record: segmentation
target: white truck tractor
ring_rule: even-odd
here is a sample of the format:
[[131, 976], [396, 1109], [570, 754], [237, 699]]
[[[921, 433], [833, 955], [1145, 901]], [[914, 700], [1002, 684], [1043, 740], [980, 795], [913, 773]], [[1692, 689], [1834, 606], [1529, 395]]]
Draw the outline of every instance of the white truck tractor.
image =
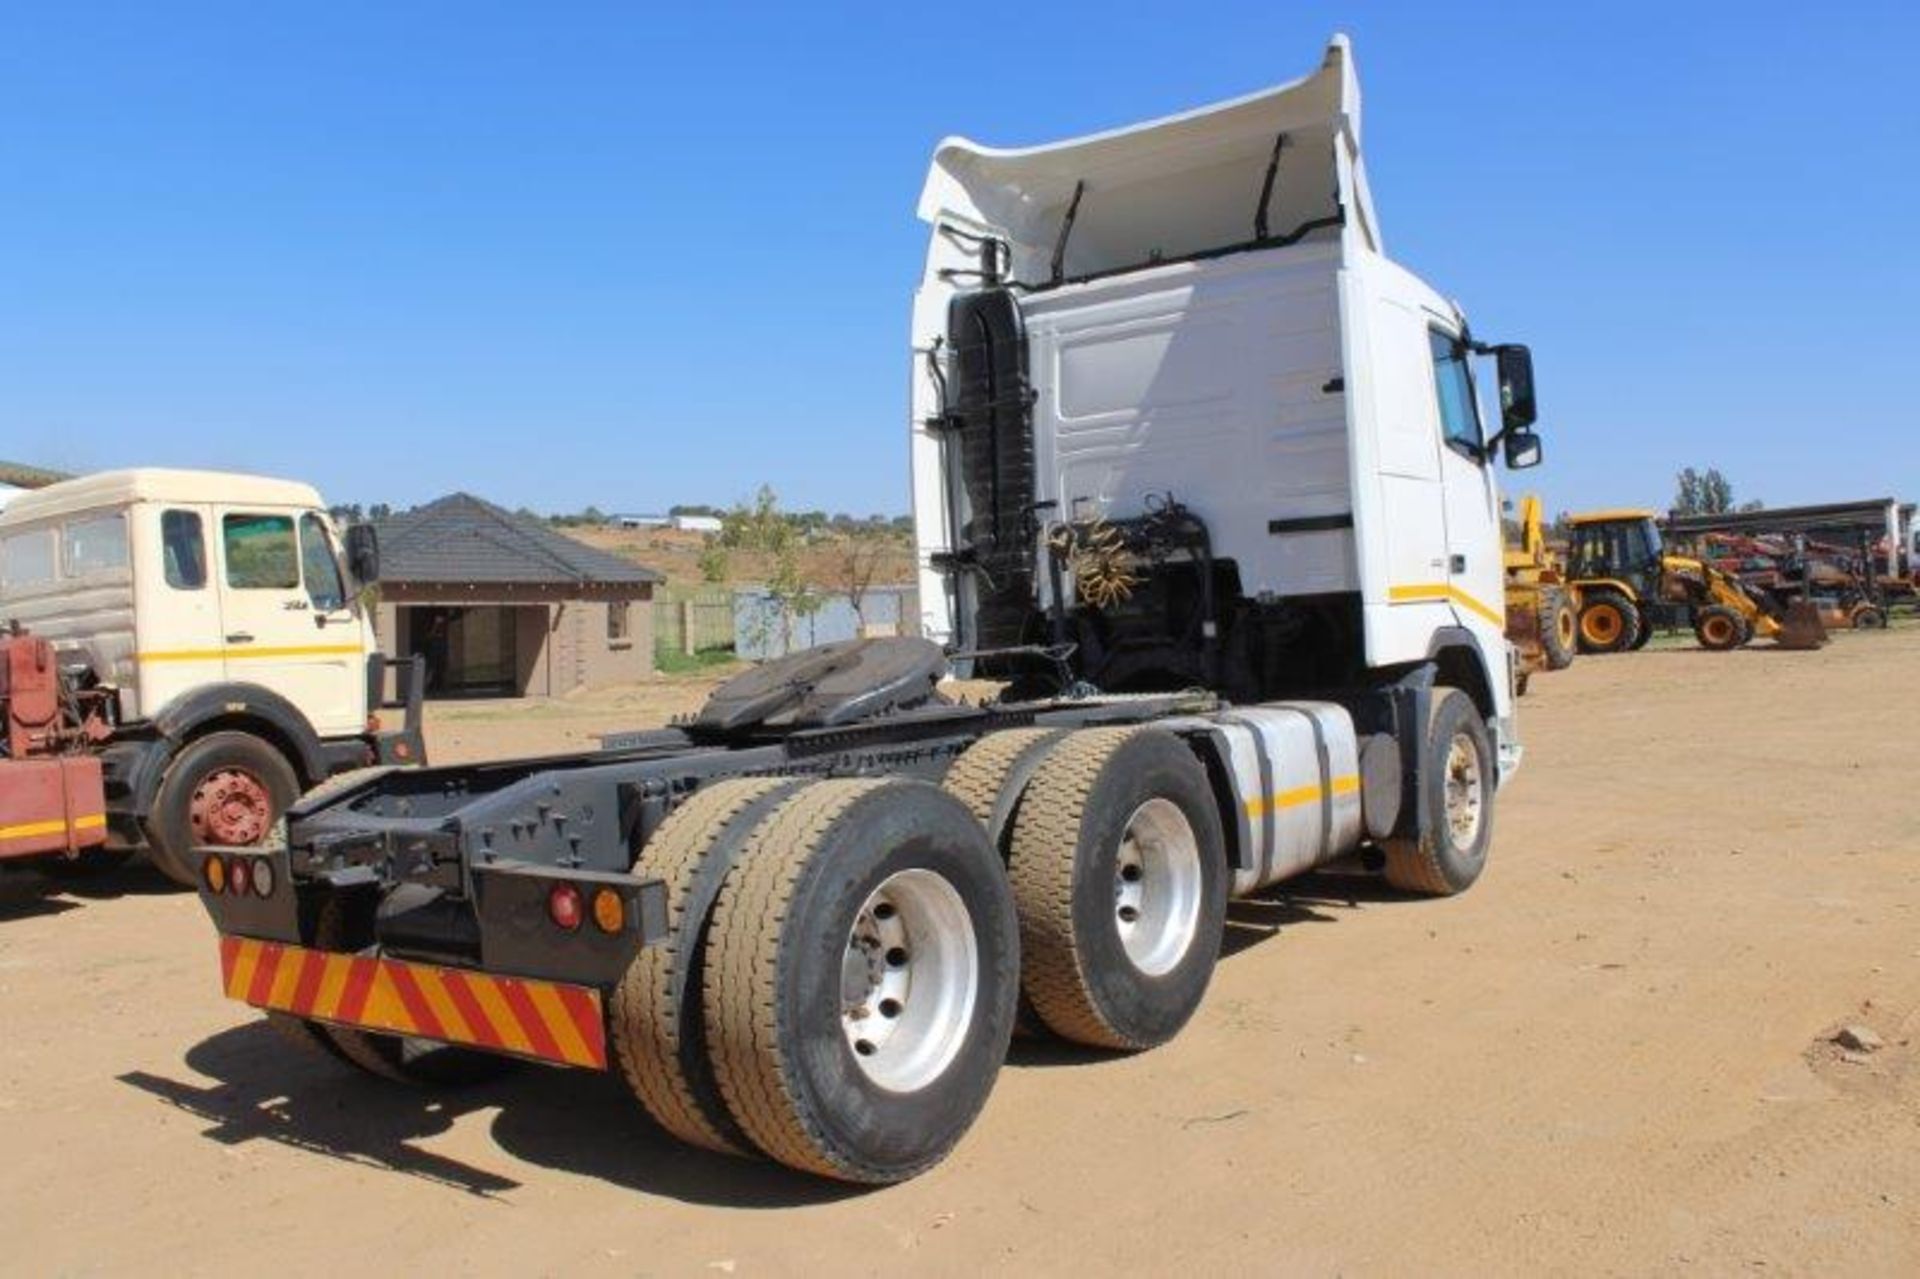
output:
[[[53, 643], [68, 698], [84, 697], [89, 708], [87, 738], [104, 774], [109, 857], [146, 845], [159, 868], [185, 885], [197, 884], [196, 845], [255, 845], [269, 836], [283, 810], [306, 789], [345, 769], [422, 761], [418, 683], [411, 667], [398, 666], [391, 680], [360, 591], [378, 575], [377, 541], [370, 526], [356, 526], [343, 544], [313, 487], [283, 480], [211, 472], [141, 469], [96, 474], [16, 495], [0, 515], [0, 620]], [[391, 730], [381, 725], [382, 710], [403, 712]]]
[[[1488, 858], [1498, 786], [1518, 764], [1494, 461], [1539, 461], [1527, 350], [1477, 342], [1457, 308], [1385, 257], [1361, 159], [1360, 100], [1347, 43], [1336, 39], [1316, 73], [1283, 88], [1133, 128], [1025, 151], [942, 143], [920, 202], [932, 239], [912, 318], [913, 495], [929, 638], [856, 641], [798, 653], [725, 683], [690, 722], [618, 736], [581, 755], [393, 772], [294, 806], [286, 847], [204, 856], [201, 894], [220, 931], [225, 988], [301, 1039], [373, 1073], [426, 1084], [467, 1078], [515, 1057], [621, 1073], [650, 1115], [685, 1141], [857, 1182], [898, 1181], [942, 1159], [984, 1104], [1015, 1027], [1123, 1052], [1171, 1040], [1202, 1001], [1219, 952], [1227, 901], [1352, 854], [1407, 892], [1445, 896], [1474, 884]], [[985, 705], [949, 699], [939, 682], [952, 666], [1008, 685]], [[1484, 353], [1497, 362], [1498, 400], [1483, 407], [1470, 364]]]

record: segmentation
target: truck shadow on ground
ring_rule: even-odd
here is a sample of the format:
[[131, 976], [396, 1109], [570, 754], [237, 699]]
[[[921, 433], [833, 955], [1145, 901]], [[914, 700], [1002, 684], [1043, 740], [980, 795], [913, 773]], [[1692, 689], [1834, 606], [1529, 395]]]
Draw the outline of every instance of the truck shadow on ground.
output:
[[[529, 1066], [488, 1084], [457, 1090], [415, 1090], [364, 1077], [326, 1056], [285, 1039], [261, 1019], [214, 1034], [188, 1051], [184, 1064], [212, 1085], [135, 1070], [118, 1076], [121, 1082], [207, 1123], [202, 1136], [225, 1147], [266, 1142], [420, 1180], [478, 1198], [497, 1199], [523, 1186], [517, 1177], [424, 1147], [468, 1115], [493, 1111], [489, 1134], [501, 1151], [529, 1165], [594, 1178], [634, 1191], [703, 1205], [775, 1209], [831, 1202], [866, 1193], [868, 1188], [810, 1178], [770, 1163], [715, 1155], [686, 1146], [651, 1124], [617, 1075]], [[1374, 877], [1315, 873], [1231, 906], [1222, 959], [1231, 958], [1297, 924], [1328, 922], [1367, 903], [1409, 900]], [[1095, 1070], [1115, 1054], [1046, 1038], [1017, 1038], [1008, 1056], [1010, 1068], [1077, 1066]]]
[[[1341, 914], [1371, 903], [1416, 901], [1420, 899], [1391, 888], [1381, 878], [1357, 871], [1309, 873], [1229, 904], [1219, 959], [1224, 963], [1297, 925], [1335, 922]], [[1117, 1055], [1112, 1051], [1072, 1043], [1043, 1034], [1020, 1034], [1013, 1040], [1007, 1065], [1018, 1068], [1071, 1066], [1097, 1068], [1098, 1064]], [[1023, 1010], [1023, 1022], [1035, 1015]]]
[[445, 1134], [464, 1116], [494, 1109], [490, 1137], [510, 1156], [541, 1167], [599, 1179], [629, 1189], [693, 1203], [744, 1208], [780, 1208], [828, 1202], [864, 1192], [864, 1188], [807, 1177], [770, 1163], [731, 1158], [690, 1148], [652, 1125], [616, 1075], [528, 1066], [490, 1084], [454, 1090], [414, 1090], [361, 1076], [318, 1052], [301, 1049], [259, 1019], [219, 1033], [188, 1050], [186, 1066], [216, 1082], [208, 1085], [135, 1070], [119, 1076], [120, 1081], [207, 1122], [203, 1137], [225, 1146], [268, 1141], [368, 1168], [404, 1175], [478, 1198], [498, 1199], [524, 1184], [514, 1176], [425, 1148], [421, 1143]]
[[36, 870], [8, 871], [0, 876], [0, 922], [10, 918], [58, 914], [79, 908], [83, 904], [132, 897], [171, 895], [188, 891], [165, 877], [141, 856], [110, 870], [53, 876]]

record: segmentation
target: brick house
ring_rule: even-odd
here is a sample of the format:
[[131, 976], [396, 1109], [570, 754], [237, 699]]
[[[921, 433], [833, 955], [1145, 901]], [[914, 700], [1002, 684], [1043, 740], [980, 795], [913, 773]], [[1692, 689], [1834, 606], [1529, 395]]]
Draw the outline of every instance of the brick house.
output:
[[375, 625], [383, 651], [400, 655], [423, 654], [427, 659], [429, 697], [560, 696], [585, 688], [638, 681], [654, 671], [651, 600], [661, 574], [557, 533], [539, 519], [517, 515], [465, 493], [458, 493], [378, 522], [382, 563]]

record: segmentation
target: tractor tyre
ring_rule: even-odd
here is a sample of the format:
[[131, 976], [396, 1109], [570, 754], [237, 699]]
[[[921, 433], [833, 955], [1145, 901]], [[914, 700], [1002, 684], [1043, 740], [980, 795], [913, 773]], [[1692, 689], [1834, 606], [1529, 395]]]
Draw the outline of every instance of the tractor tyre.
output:
[[1714, 652], [1727, 651], [1740, 647], [1750, 633], [1743, 617], [1733, 609], [1718, 605], [1711, 605], [1696, 610], [1693, 620], [1693, 629], [1701, 647]]
[[[1005, 862], [1010, 856], [1010, 838], [1013, 819], [1034, 775], [1050, 751], [1068, 734], [1068, 730], [1027, 728], [994, 732], [974, 743], [952, 764], [943, 780], [943, 789], [961, 799], [982, 823], [992, 843]], [[1020, 996], [1014, 1034], [1024, 1039], [1045, 1039], [1051, 1033], [1023, 990]]]
[[281, 815], [300, 793], [300, 779], [284, 755], [270, 743], [248, 732], [221, 731], [196, 739], [183, 747], [169, 764], [157, 790], [152, 811], [146, 822], [151, 860], [168, 877], [189, 888], [197, 885], [196, 846], [257, 846], [273, 839]]
[[1013, 825], [1008, 867], [1020, 913], [1023, 989], [1046, 1026], [1064, 1039], [1104, 1048], [1138, 1051], [1168, 1041], [1186, 1024], [1203, 999], [1220, 951], [1227, 893], [1227, 867], [1220, 813], [1204, 768], [1186, 744], [1170, 732], [1133, 726], [1079, 730], [1055, 747], [1028, 788]]
[[755, 1148], [733, 1120], [714, 1074], [704, 1019], [704, 968], [714, 902], [749, 835], [801, 782], [797, 779], [737, 778], [707, 784], [672, 813], [647, 842], [633, 866], [633, 874], [661, 879], [667, 887], [668, 934], [663, 942], [639, 950], [609, 1001], [611, 1035], [620, 1070], [634, 1094], [659, 1126], [689, 1144], [727, 1154], [751, 1154]]
[[1635, 603], [1624, 593], [1615, 589], [1602, 587], [1587, 590], [1579, 618], [1579, 649], [1585, 653], [1618, 653], [1635, 647], [1645, 629], [1645, 621]]
[[1850, 615], [1851, 626], [1855, 629], [1872, 630], [1885, 629], [1887, 625], [1887, 616], [1883, 609], [1871, 604], [1863, 604], [1856, 607]]
[[1470, 887], [1483, 871], [1492, 836], [1497, 767], [1487, 726], [1472, 698], [1458, 689], [1437, 686], [1433, 691], [1419, 772], [1422, 835], [1383, 840], [1385, 879], [1397, 889], [1429, 896], [1452, 896]]
[[1010, 1039], [1019, 979], [1019, 927], [1004, 867], [964, 803], [928, 783], [894, 777], [815, 780], [796, 789], [754, 829], [720, 889], [705, 956], [704, 1015], [713, 1066], [729, 1111], [755, 1147], [789, 1167], [851, 1182], [888, 1183], [911, 1178], [941, 1160], [969, 1129], [993, 1087]]
[[1551, 588], [1543, 592], [1540, 610], [1540, 632], [1546, 667], [1550, 671], [1562, 670], [1572, 664], [1577, 653], [1578, 639], [1578, 617], [1571, 601], [1562, 589]]

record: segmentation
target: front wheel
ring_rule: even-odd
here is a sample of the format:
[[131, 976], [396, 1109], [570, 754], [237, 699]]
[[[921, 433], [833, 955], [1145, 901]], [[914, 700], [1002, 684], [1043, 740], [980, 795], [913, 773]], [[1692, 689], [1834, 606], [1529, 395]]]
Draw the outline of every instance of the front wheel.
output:
[[1576, 655], [1578, 642], [1578, 619], [1575, 609], [1563, 590], [1554, 587], [1543, 592], [1541, 608], [1540, 629], [1546, 667], [1550, 671], [1562, 670], [1571, 665]]
[[1694, 630], [1699, 644], [1709, 651], [1726, 651], [1739, 647], [1749, 633], [1743, 618], [1731, 608], [1715, 605], [1699, 609], [1694, 616]]
[[192, 849], [199, 846], [256, 846], [268, 840], [279, 817], [299, 794], [300, 782], [293, 768], [276, 747], [249, 732], [215, 732], [187, 744], [170, 763], [158, 789], [147, 825], [152, 861], [167, 877], [190, 888], [198, 882]]
[[1395, 888], [1431, 896], [1454, 895], [1471, 886], [1483, 871], [1492, 836], [1497, 767], [1487, 726], [1470, 697], [1459, 689], [1435, 688], [1420, 763], [1421, 835], [1384, 841], [1385, 877]]
[[1645, 628], [1640, 612], [1632, 600], [1620, 591], [1609, 588], [1596, 588], [1586, 592], [1579, 618], [1579, 648], [1585, 653], [1618, 653], [1635, 647]]

